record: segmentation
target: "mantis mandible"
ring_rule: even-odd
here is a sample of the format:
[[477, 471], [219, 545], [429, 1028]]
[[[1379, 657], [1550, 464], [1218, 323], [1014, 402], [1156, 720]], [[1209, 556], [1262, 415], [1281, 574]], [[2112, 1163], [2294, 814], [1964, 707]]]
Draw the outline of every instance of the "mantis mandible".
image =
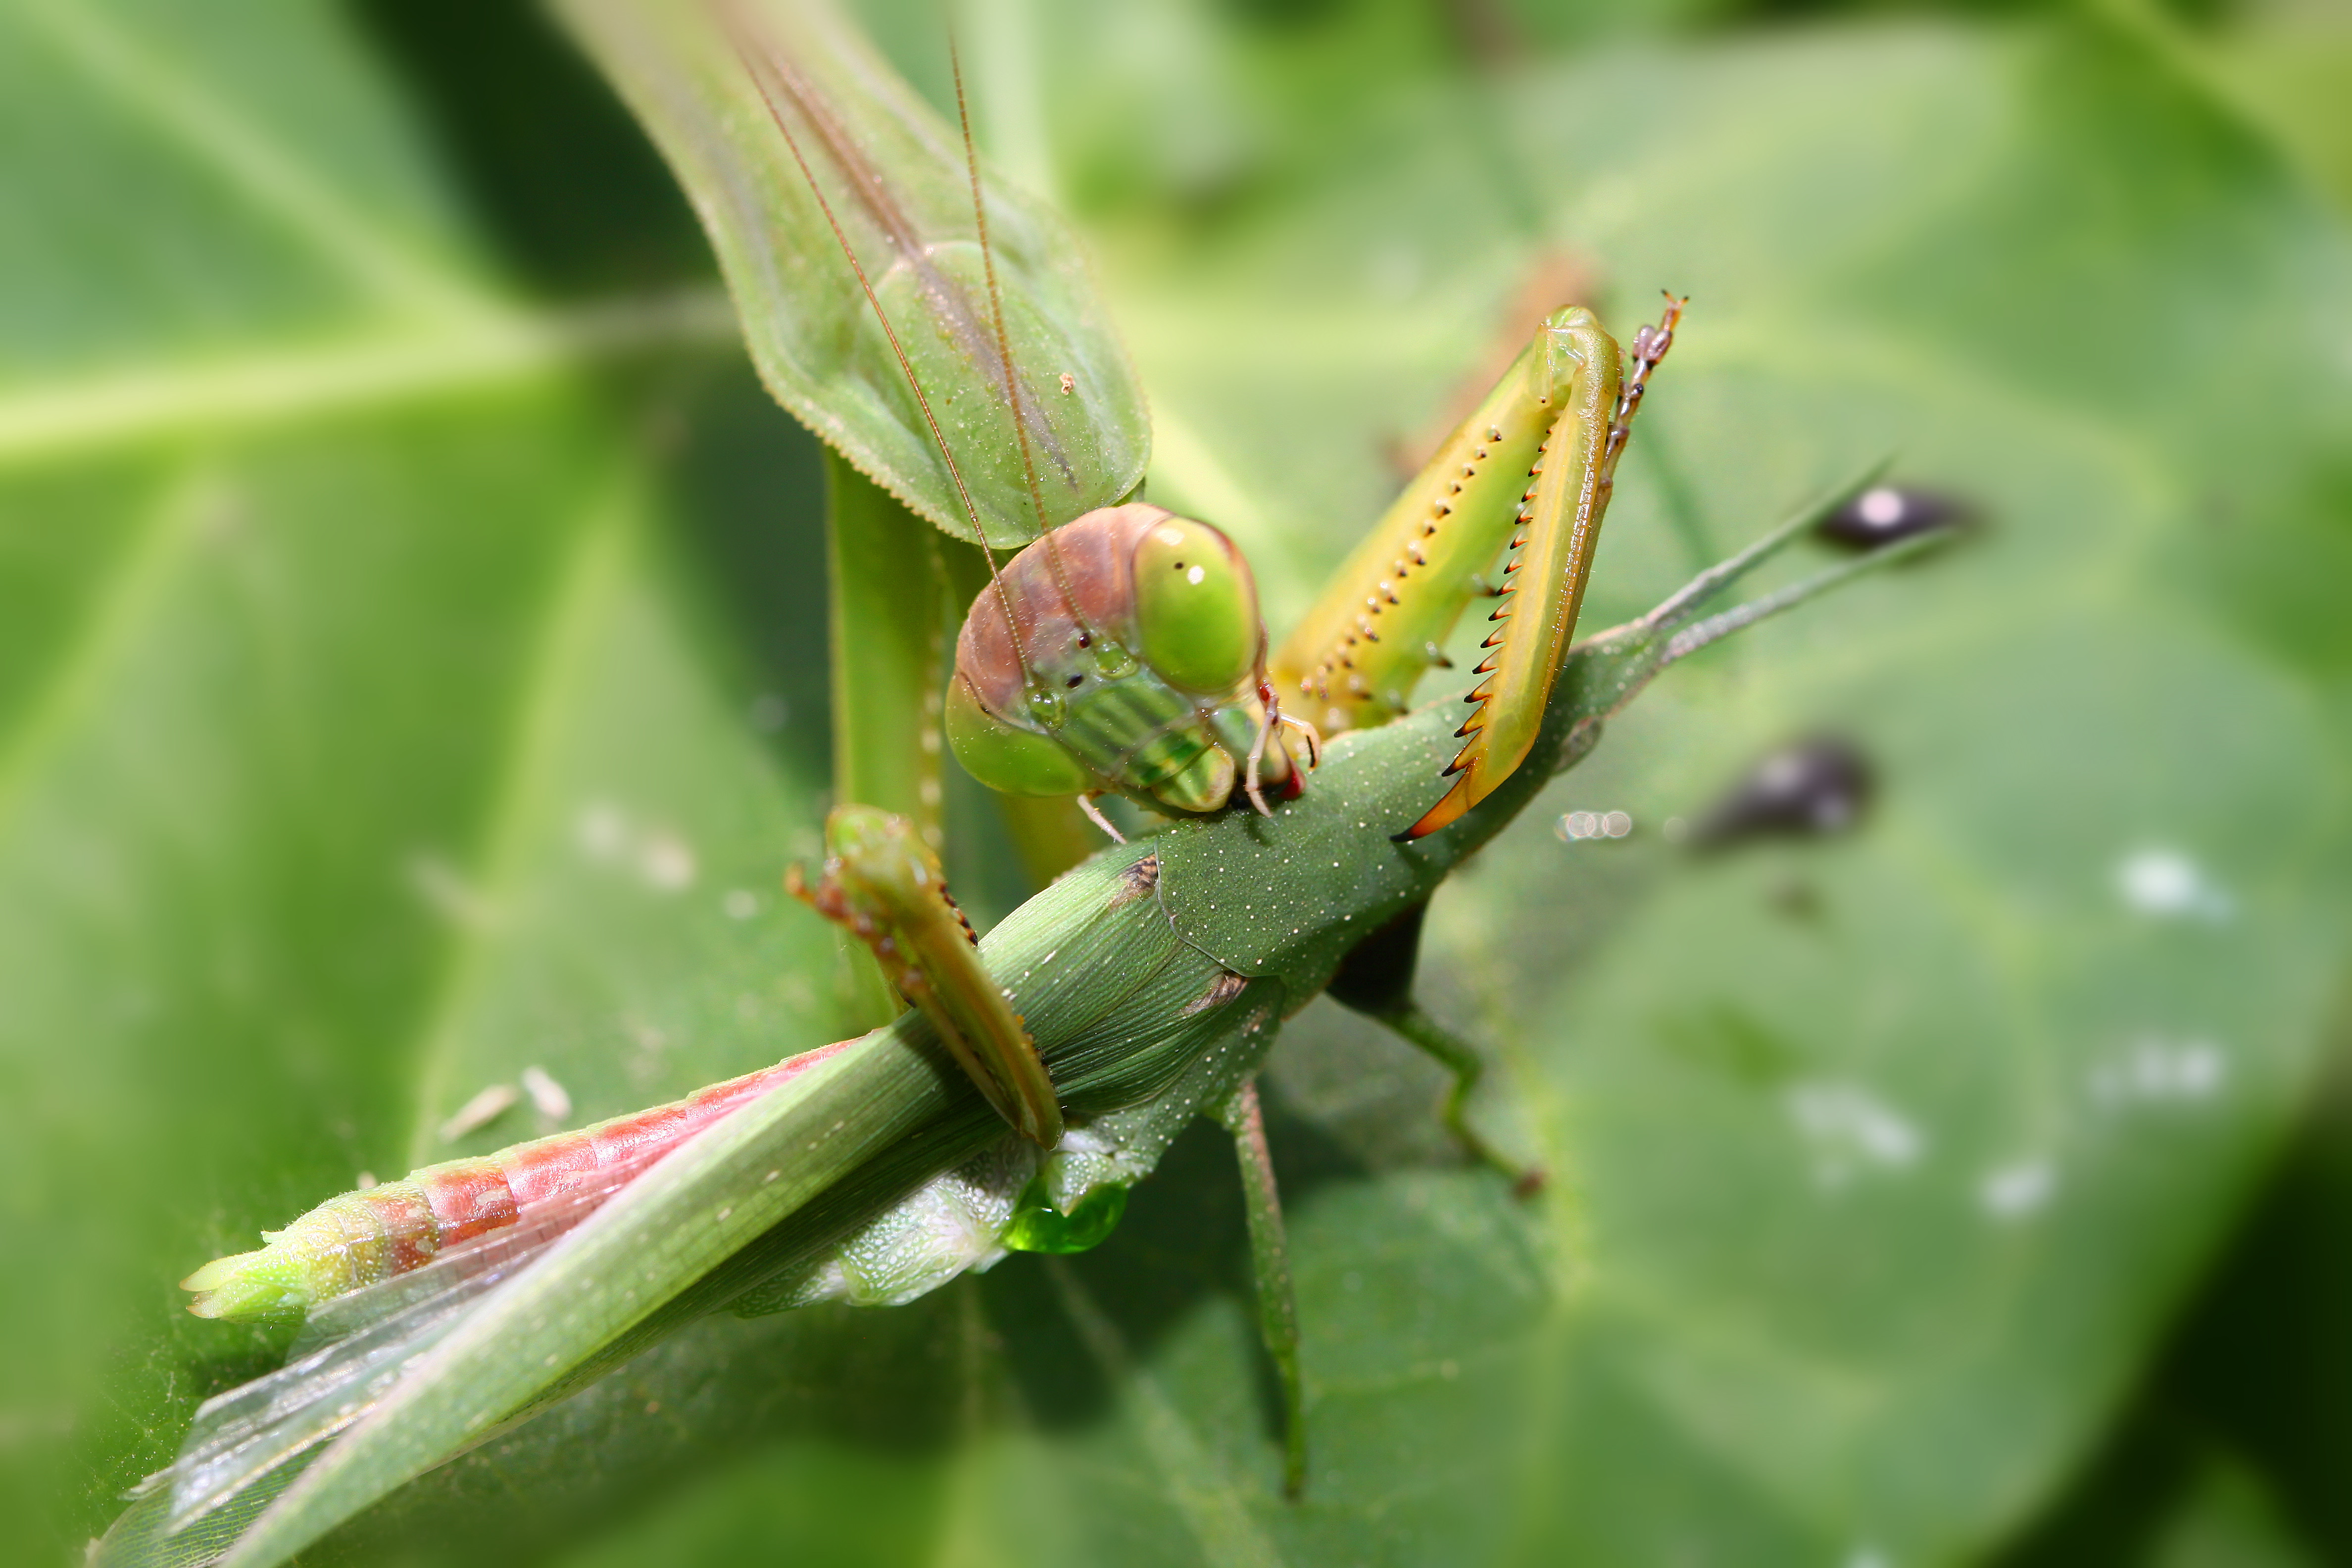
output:
[[[286, 1373], [209, 1405], [185, 1458], [110, 1534], [103, 1561], [276, 1563], [388, 1491], [558, 1399], [702, 1312], [776, 1310], [812, 1300], [899, 1301], [1011, 1250], [1069, 1251], [1096, 1241], [1181, 1128], [1206, 1113], [1232, 1131], [1244, 1166], [1265, 1336], [1286, 1394], [1285, 1483], [1304, 1479], [1304, 1378], [1255, 1077], [1281, 1020], [1326, 988], [1394, 1026], [1456, 1071], [1448, 1121], [1479, 1154], [1460, 1104], [1478, 1058], [1412, 1004], [1408, 977], [1419, 912], [1445, 877], [1598, 741], [1603, 721], [1670, 663], [1779, 609], [1937, 542], [1928, 535], [1831, 567], [1751, 604], [1707, 614], [1727, 587], [1797, 541], [1867, 480], [1842, 488], [1640, 618], [1570, 646], [1578, 603], [1628, 422], [1675, 321], [1636, 339], [1631, 371], [1590, 311], [1561, 311], [1402, 500], [1302, 626], [1269, 653], [1240, 556], [1207, 524], [1151, 510], [1113, 541], [1112, 562], [1202, 592], [1156, 608], [1144, 592], [1086, 602], [1061, 547], [1090, 512], [1139, 506], [1140, 400], [1052, 220], [999, 192], [864, 46], [817, 12], [734, 6], [693, 15], [610, 3], [573, 16], [699, 196], [771, 386], [862, 470], [948, 530], [992, 546], [1035, 540], [1029, 584], [1017, 559], [981, 593], [967, 630], [984, 644], [992, 602], [1013, 676], [980, 651], [948, 700], [961, 752], [1035, 795], [1107, 789], [1151, 802], [1171, 823], [1087, 859], [974, 945], [908, 906], [869, 916], [922, 1006], [870, 1033], [707, 1092], [710, 1117], [645, 1112], [679, 1132], [659, 1152], [524, 1204], [518, 1173], [555, 1162], [553, 1146], [495, 1164], [516, 1218], [422, 1246], [367, 1231], [304, 1232], [310, 1332]], [[940, 687], [934, 667], [900, 710], [896, 789], [842, 791], [893, 810], [836, 842], [836, 872], [925, 885], [921, 727], [902, 722]], [[1429, 652], [1506, 547], [1516, 550], [1512, 608], [1463, 728], [1452, 702], [1407, 710]], [[1117, 688], [1145, 670], [1160, 685], [1130, 745], [1104, 723], [1070, 746], [1037, 695]], [[297, 1306], [289, 1279], [223, 1260], [190, 1281], [223, 1309]], [[439, 1168], [379, 1204], [334, 1200], [335, 1223], [494, 1184]], [[937, 630], [920, 605], [893, 632], [919, 648]], [[817, 360], [791, 338], [793, 310], [820, 321]], [[1042, 644], [1037, 626], [1060, 611], [1065, 646]]]

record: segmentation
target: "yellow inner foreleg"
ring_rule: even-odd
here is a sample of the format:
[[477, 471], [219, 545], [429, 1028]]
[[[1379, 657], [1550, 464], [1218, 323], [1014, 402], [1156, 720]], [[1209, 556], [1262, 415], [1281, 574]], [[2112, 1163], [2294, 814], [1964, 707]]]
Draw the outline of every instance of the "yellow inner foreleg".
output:
[[1475, 708], [1459, 732], [1469, 740], [1446, 770], [1457, 782], [1406, 834], [1417, 838], [1452, 823], [1516, 771], [1535, 742], [1549, 692], [1571, 640], [1612, 486], [1604, 460], [1621, 383], [1618, 346], [1588, 312], [1575, 311], [1561, 330], [1570, 336], [1572, 370], [1558, 395], [1558, 412], [1535, 462], [1505, 564], [1500, 602], [1490, 616], [1496, 628], [1481, 645], [1490, 652], [1475, 671], [1486, 677], [1465, 698]]
[[1326, 736], [1388, 722], [1407, 711], [1413, 689], [1427, 669], [1444, 664], [1441, 647], [1472, 597], [1491, 590], [1483, 580], [1507, 540], [1536, 458], [1559, 415], [1553, 384], [1567, 383], [1565, 319], [1583, 311], [1557, 311], [1476, 408], [1449, 437], [1336, 574], [1318, 600], [1269, 660], [1269, 676], [1285, 707], [1308, 716]]
[[1651, 367], [1665, 353], [1682, 303], [1672, 300], [1664, 321], [1637, 336], [1631, 374], [1622, 372], [1620, 348], [1588, 309], [1567, 307], [1549, 316], [1528, 349], [1401, 496], [1269, 665], [1278, 693], [1306, 707], [1328, 732], [1384, 722], [1403, 713], [1421, 674], [1444, 661], [1439, 649], [1471, 598], [1490, 590], [1481, 575], [1509, 543], [1482, 681], [1466, 698], [1476, 709], [1459, 732], [1469, 741], [1446, 771], [1456, 784], [1406, 835], [1418, 837], [1453, 822], [1511, 775], [1534, 744], [1550, 689], [1570, 647], [1617, 459]]

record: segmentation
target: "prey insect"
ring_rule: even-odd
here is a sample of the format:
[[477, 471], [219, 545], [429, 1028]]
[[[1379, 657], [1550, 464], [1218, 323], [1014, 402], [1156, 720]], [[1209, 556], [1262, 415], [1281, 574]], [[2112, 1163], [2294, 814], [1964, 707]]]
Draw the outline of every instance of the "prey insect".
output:
[[[1128, 416], [1141, 406], [1051, 223], [1001, 190], [857, 39], [811, 5], [689, 8], [581, 0], [572, 15], [700, 201], [770, 385], [880, 487], [981, 547], [1033, 542], [991, 574], [965, 621], [943, 722], [974, 773], [1034, 795], [1117, 791], [1171, 820], [1068, 871], [975, 944], [945, 894], [912, 809], [841, 815], [810, 900], [856, 930], [915, 1008], [863, 1037], [795, 1056], [709, 1100], [707, 1121], [666, 1107], [635, 1120], [677, 1134], [524, 1203], [532, 1174], [595, 1151], [611, 1123], [467, 1165], [419, 1172], [386, 1199], [336, 1198], [266, 1247], [190, 1277], [219, 1311], [309, 1312], [289, 1366], [205, 1405], [184, 1454], [110, 1534], [100, 1561], [277, 1563], [410, 1479], [540, 1411], [700, 1314], [904, 1301], [1011, 1251], [1077, 1251], [1099, 1240], [1179, 1132], [1204, 1114], [1232, 1134], [1244, 1174], [1263, 1333], [1283, 1394], [1283, 1489], [1304, 1485], [1310, 1392], [1255, 1078], [1282, 1020], [1328, 987], [1449, 1062], [1458, 1079], [1449, 1121], [1477, 1152], [1460, 1102], [1478, 1059], [1411, 1001], [1418, 914], [1448, 875], [1597, 742], [1604, 721], [1670, 664], [1772, 612], [1935, 542], [1924, 536], [1836, 565], [1748, 605], [1709, 615], [1710, 603], [1860, 491], [1848, 485], [1636, 621], [1571, 641], [1594, 544], [1633, 416], [1675, 328], [1680, 301], [1624, 355], [1587, 310], [1558, 311], [1286, 641], [1269, 644], [1240, 553], [1211, 528], [1132, 499], [1141, 466]], [[1453, 703], [1409, 707], [1435, 645], [1507, 555], [1469, 723]], [[459, 1198], [501, 1182], [512, 1201], [474, 1232]], [[918, 647], [937, 630], [919, 615], [901, 629]]]

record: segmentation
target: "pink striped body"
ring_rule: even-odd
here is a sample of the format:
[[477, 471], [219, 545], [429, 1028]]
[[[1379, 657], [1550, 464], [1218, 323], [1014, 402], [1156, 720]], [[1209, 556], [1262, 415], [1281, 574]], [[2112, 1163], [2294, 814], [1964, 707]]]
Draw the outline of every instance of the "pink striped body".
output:
[[420, 1168], [400, 1181], [345, 1194], [319, 1205], [279, 1231], [264, 1233], [267, 1247], [210, 1263], [183, 1283], [199, 1295], [190, 1309], [200, 1316], [256, 1317], [304, 1308], [420, 1267], [449, 1246], [516, 1224], [531, 1206], [592, 1189], [615, 1189], [673, 1149], [742, 1106], [827, 1059], [848, 1042], [838, 1042], [697, 1091], [685, 1099], [478, 1156]]

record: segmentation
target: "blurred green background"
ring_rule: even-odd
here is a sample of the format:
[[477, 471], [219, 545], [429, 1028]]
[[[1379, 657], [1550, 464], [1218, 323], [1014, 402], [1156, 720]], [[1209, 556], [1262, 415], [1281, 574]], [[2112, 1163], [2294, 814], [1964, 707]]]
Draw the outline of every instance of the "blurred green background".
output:
[[[1270, 1379], [1253, 1343], [1237, 1183], [1213, 1135], [1181, 1142], [1112, 1241], [1059, 1279], [1024, 1258], [904, 1310], [712, 1322], [351, 1525], [317, 1561], [882, 1563], [2305, 1564], [2352, 1561], [2352, 1082], [2344, 1070], [2352, 787], [2352, 16], [2299, 4], [1814, 5], [1714, 0], [971, 0], [959, 22], [990, 154], [1080, 222], [1154, 404], [1154, 497], [1202, 510], [1244, 541], [1282, 626], [1537, 299], [1575, 292], [1626, 327], [1671, 286], [1695, 302], [1622, 479], [1588, 624], [1628, 615], [1871, 457], [1982, 511], [1969, 545], [1778, 623], [1673, 673], [1433, 908], [1428, 994], [1498, 1060], [1477, 1114], [1557, 1180], [1532, 1206], [1459, 1163], [1430, 1118], [1434, 1070], [1326, 1002], [1292, 1024], [1271, 1061], [1268, 1116], [1297, 1246], [1316, 1458], [1306, 1501], [1277, 1500]], [[691, 216], [635, 129], [548, 22], [511, 4], [16, 0], [0, 16], [0, 1209], [19, 1284], [0, 1299], [0, 1554], [75, 1562], [206, 1395], [272, 1363], [272, 1336], [184, 1317], [177, 1277], [354, 1181], [446, 1155], [432, 1130], [478, 1088], [542, 1065], [598, 1118], [831, 1038], [832, 942], [776, 883], [814, 846], [828, 779], [819, 458], [749, 374]], [[1829, 730], [1871, 757], [1879, 797], [1854, 833], [1698, 858], [1663, 838], [1777, 744]], [[924, 91], [945, 91], [944, 29], [932, 0], [872, 0], [871, 29]], [[992, 919], [1024, 896], [970, 791], [950, 801], [968, 903]], [[1566, 843], [1551, 826], [1569, 809], [1628, 811], [1626, 840]], [[468, 1148], [536, 1131], [519, 1110]]]

